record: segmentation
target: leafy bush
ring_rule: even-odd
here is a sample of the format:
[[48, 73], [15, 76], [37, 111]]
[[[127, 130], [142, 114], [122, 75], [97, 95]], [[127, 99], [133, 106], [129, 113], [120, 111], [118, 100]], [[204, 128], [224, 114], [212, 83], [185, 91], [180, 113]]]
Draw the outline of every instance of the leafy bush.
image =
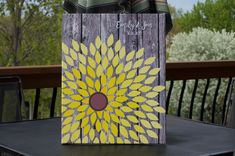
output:
[[[169, 49], [170, 53], [169, 61], [192, 61], [215, 60], [224, 60], [235, 59], [235, 32], [226, 32], [224, 29], [220, 32], [213, 31], [198, 27], [200, 28], [194, 28], [192, 32], [186, 33], [180, 33], [176, 35], [173, 39], [173, 43]], [[219, 80], [213, 79], [210, 82], [210, 86], [207, 95], [206, 103], [205, 108], [205, 114], [204, 118], [209, 122], [211, 118], [211, 110], [214, 98], [215, 90]], [[220, 87], [219, 94], [217, 98], [216, 113], [216, 122], [219, 123], [221, 122], [221, 113], [222, 107], [224, 103], [224, 98], [228, 82], [228, 79], [222, 79]], [[193, 118], [198, 119], [201, 108], [202, 99], [204, 92], [206, 84], [206, 80], [200, 80], [198, 87], [194, 104]], [[194, 85], [194, 81], [190, 79], [187, 83], [182, 106], [182, 116], [187, 117], [189, 110], [189, 105], [191, 101], [192, 94]], [[181, 82], [176, 82], [175, 84], [170, 103], [170, 113], [174, 113], [178, 107], [178, 103], [179, 95], [181, 90], [182, 84]]]

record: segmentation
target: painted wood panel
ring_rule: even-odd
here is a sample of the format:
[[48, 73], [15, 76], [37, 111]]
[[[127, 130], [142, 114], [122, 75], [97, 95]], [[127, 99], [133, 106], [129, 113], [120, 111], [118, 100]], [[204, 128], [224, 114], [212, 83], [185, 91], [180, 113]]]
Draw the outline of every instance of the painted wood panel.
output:
[[62, 42], [62, 135], [61, 140], [62, 144], [161, 144], [165, 143], [165, 60], [165, 14], [160, 14], [65, 14], [63, 17]]

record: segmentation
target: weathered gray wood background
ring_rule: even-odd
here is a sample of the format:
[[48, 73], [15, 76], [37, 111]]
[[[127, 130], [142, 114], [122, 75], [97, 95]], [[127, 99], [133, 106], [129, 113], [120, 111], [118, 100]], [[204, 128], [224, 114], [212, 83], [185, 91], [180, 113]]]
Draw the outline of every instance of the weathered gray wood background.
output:
[[[154, 63], [154, 67], [160, 67], [161, 69], [157, 79], [153, 85], [161, 85], [165, 86], [165, 59], [166, 61], [165, 52], [165, 14], [102, 14], [63, 14], [62, 39], [63, 42], [70, 47], [72, 47], [71, 40], [73, 39], [86, 45], [91, 42], [94, 42], [97, 36], [99, 35], [102, 41], [106, 41], [109, 35], [112, 34], [114, 35], [114, 41], [120, 39], [122, 43], [126, 48], [127, 54], [133, 50], [137, 50], [141, 48], [145, 48], [145, 54], [144, 58], [147, 58], [151, 56], [155, 56], [159, 59]], [[115, 26], [116, 21], [120, 21], [120, 23], [127, 23], [131, 20], [131, 23], [145, 23], [153, 25], [151, 29], [147, 28], [144, 30], [133, 31], [135, 34], [128, 34], [121, 26], [118, 30]], [[166, 142], [165, 125], [165, 114], [160, 114], [156, 113], [159, 117], [159, 121], [163, 128], [161, 130], [157, 130], [158, 135], [158, 139], [148, 138], [150, 143], [164, 144]], [[165, 91], [163, 91], [155, 100], [159, 101], [160, 105], [165, 108]]]

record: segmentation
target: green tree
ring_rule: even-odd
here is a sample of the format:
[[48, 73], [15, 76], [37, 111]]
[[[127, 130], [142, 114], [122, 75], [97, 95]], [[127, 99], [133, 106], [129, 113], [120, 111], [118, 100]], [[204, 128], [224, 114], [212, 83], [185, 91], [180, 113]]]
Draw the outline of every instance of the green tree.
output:
[[216, 29], [214, 30], [220, 31], [223, 29], [230, 32], [231, 31], [235, 31], [235, 1], [233, 0], [207, 0], [204, 2], [199, 2], [195, 5], [194, 6], [192, 11], [184, 14], [183, 15], [178, 21], [183, 31], [189, 32], [190, 31], [195, 27], [201, 27], [206, 28], [211, 30]]
[[0, 55], [0, 66], [11, 66], [24, 65], [47, 64], [52, 64], [60, 62], [60, 47], [61, 37], [60, 33], [61, 29], [61, 20], [62, 10], [61, 6], [62, 0], [52, 0], [48, 1], [34, 0], [2, 0], [0, 3]]

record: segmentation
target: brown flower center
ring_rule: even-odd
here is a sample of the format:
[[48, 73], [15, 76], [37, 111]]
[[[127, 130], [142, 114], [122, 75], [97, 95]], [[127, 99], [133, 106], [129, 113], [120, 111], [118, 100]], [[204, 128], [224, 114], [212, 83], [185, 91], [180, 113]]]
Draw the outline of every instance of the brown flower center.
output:
[[94, 94], [90, 96], [89, 103], [89, 104], [94, 110], [99, 111], [104, 110], [108, 104], [108, 101], [107, 96], [102, 93], [98, 92], [94, 93]]

